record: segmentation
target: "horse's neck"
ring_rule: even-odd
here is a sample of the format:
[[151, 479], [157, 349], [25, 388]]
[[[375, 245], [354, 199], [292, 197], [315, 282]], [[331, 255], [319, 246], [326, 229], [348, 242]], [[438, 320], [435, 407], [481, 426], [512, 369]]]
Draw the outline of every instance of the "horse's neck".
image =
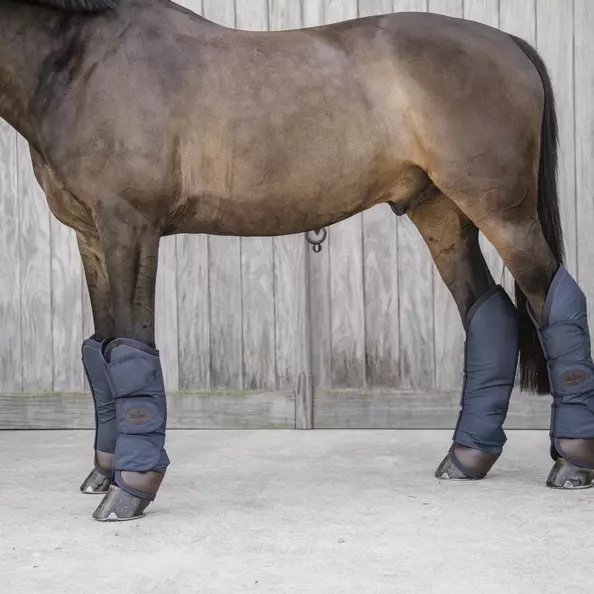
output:
[[10, 2], [6, 5], [0, 0], [2, 31], [0, 38], [0, 118], [4, 119], [28, 140], [31, 144], [36, 145], [43, 116], [43, 108], [37, 104], [39, 83], [45, 62], [61, 41], [51, 34], [61, 15], [54, 11], [50, 11], [25, 4]]

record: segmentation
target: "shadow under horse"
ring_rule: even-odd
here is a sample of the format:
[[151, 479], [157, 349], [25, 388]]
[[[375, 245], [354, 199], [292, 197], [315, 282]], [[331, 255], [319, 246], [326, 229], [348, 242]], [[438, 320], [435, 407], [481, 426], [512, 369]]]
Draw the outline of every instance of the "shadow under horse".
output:
[[[28, 140], [36, 177], [56, 218], [76, 232], [92, 305], [96, 333], [82, 344], [83, 363], [91, 385], [96, 414], [95, 467], [80, 489], [84, 492], [106, 494], [93, 516], [100, 521], [139, 518], [156, 495], [169, 463], [165, 448], [166, 400], [159, 355], [154, 342], [155, 285], [160, 237], [180, 232], [245, 236], [276, 236], [320, 229], [381, 203], [390, 203], [397, 213], [410, 217], [427, 244], [441, 276], [454, 297], [466, 330], [462, 405], [451, 448], [435, 474], [440, 478], [469, 480], [484, 478], [501, 454], [506, 439], [503, 426], [520, 356], [522, 388], [552, 395], [551, 454], [555, 462], [546, 484], [556, 488], [591, 487], [594, 474], [594, 376], [584, 294], [564, 267], [556, 181], [557, 127], [551, 82], [541, 58], [527, 42], [479, 23], [422, 13], [404, 13], [358, 19], [327, 26], [280, 32], [245, 32], [221, 27], [167, 0], [0, 0], [0, 115]], [[492, 278], [479, 247], [479, 229], [495, 247], [516, 281], [516, 305]]]

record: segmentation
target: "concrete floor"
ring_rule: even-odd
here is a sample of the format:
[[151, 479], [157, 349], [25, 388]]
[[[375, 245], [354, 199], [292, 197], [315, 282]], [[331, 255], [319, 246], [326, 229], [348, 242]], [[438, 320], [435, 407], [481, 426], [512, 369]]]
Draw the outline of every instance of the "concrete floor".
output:
[[439, 482], [432, 474], [449, 445], [451, 432], [432, 431], [204, 431], [168, 433], [168, 451], [173, 462], [157, 502], [143, 520], [120, 524], [98, 524], [89, 517], [101, 498], [79, 494], [78, 486], [89, 470], [90, 432], [0, 432], [0, 450], [3, 460], [0, 481], [0, 593], [5, 594], [119, 592], [123, 594], [240, 592], [293, 593], [540, 593], [567, 591], [594, 592], [592, 555], [594, 514], [594, 491], [558, 492], [542, 486], [551, 465], [547, 451], [548, 438], [545, 432], [510, 432], [505, 454], [486, 481], [471, 483]]

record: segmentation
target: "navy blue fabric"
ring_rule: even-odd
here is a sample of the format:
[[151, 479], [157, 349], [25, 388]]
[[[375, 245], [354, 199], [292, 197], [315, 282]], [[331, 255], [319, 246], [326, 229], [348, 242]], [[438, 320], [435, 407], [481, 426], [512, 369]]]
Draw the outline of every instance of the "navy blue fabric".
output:
[[84, 341], [82, 348], [82, 360], [93, 398], [96, 422], [95, 449], [103, 452], [114, 453], [118, 434], [117, 425], [115, 400], [108, 380], [103, 358], [100, 353], [100, 343], [92, 338]]
[[117, 418], [118, 436], [115, 452], [115, 471], [121, 470], [142, 472], [152, 470], [164, 474], [170, 461], [164, 448], [167, 415], [166, 398], [161, 365], [158, 351], [144, 344], [128, 339], [116, 339], [101, 345], [109, 382], [115, 398]]
[[587, 308], [585, 296], [575, 281], [562, 265], [551, 283], [546, 301], [542, 325], [538, 324], [533, 316], [547, 362], [553, 400], [550, 432], [551, 438], [594, 438], [594, 366], [591, 356], [591, 347], [587, 316]]
[[500, 286], [496, 286], [485, 294], [473, 305], [466, 318], [466, 337], [465, 348], [464, 381], [461, 400], [461, 409], [454, 437], [455, 443], [494, 454], [499, 456], [506, 441], [506, 437], [503, 428], [515, 379], [519, 349], [518, 336], [518, 320], [517, 311], [504, 289]]

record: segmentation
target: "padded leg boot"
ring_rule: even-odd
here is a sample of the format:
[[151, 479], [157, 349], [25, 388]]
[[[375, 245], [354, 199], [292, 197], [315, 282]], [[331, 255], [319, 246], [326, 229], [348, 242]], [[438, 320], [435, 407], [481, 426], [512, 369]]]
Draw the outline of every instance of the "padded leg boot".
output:
[[517, 310], [502, 287], [497, 285], [477, 300], [468, 313], [465, 322], [466, 333], [463, 390], [462, 388], [461, 407], [451, 449], [436, 471], [435, 476], [441, 479], [483, 479], [501, 454], [506, 438], [503, 428], [515, 379], [519, 349]]
[[94, 447], [94, 468], [79, 488], [83, 494], [106, 494], [114, 477], [113, 463], [117, 437], [117, 426], [115, 401], [107, 377], [107, 372], [100, 351], [101, 344], [92, 337], [82, 344], [82, 361], [91, 391], [94, 405], [96, 427]]
[[123, 521], [142, 517], [146, 508], [155, 497], [170, 461], [164, 448], [167, 411], [163, 376], [158, 351], [142, 343], [128, 339], [116, 339], [102, 345], [102, 354], [110, 386], [115, 397], [118, 433], [114, 466], [115, 472], [114, 483], [94, 514], [94, 518], [100, 521]]
[[594, 365], [592, 361], [586, 299], [578, 285], [564, 267], [560, 266], [550, 286], [545, 305], [542, 323], [538, 323], [531, 312], [547, 362], [553, 400], [550, 431], [551, 443], [551, 457], [556, 461], [546, 482], [549, 487], [570, 489], [591, 487], [594, 479]]

